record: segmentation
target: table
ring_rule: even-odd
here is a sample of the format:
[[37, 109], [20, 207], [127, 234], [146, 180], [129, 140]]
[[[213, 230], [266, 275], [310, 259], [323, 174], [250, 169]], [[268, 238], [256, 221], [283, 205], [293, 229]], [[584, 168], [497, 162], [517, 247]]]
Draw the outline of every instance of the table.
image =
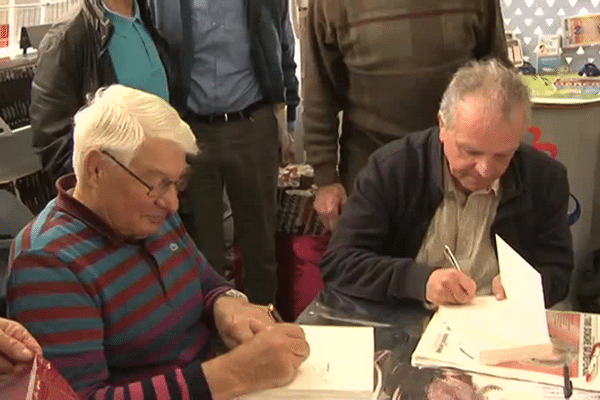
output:
[[[381, 357], [379, 364], [382, 368], [384, 378], [383, 393], [379, 396], [379, 400], [389, 399], [414, 400], [447, 400], [536, 399], [564, 399], [562, 388], [526, 382], [498, 378], [452, 370], [430, 369], [419, 369], [411, 366], [410, 358], [432, 313], [419, 302], [407, 301], [392, 307], [349, 297], [326, 287], [317, 296], [297, 319], [297, 323], [324, 325], [366, 325], [375, 327], [375, 342], [376, 358]], [[600, 393], [575, 391], [570, 399], [579, 400], [600, 399]]]

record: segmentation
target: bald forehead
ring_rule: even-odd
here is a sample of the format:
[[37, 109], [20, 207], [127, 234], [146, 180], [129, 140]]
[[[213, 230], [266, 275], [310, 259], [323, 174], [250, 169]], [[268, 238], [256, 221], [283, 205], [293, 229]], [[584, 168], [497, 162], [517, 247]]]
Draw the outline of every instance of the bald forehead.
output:
[[524, 131], [526, 122], [527, 112], [525, 106], [514, 105], [507, 107], [503, 104], [504, 99], [500, 99], [480, 94], [475, 94], [467, 96], [457, 103], [454, 112], [453, 120], [455, 123], [466, 122], [470, 124], [476, 123], [483, 128], [497, 125], [505, 123], [522, 125], [520, 130]]

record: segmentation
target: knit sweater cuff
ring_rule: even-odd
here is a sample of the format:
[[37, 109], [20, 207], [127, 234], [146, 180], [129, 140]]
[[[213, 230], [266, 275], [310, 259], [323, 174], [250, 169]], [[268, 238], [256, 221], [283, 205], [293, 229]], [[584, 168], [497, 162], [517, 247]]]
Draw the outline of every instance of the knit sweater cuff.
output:
[[313, 166], [314, 172], [314, 183], [319, 187], [333, 184], [339, 182], [339, 179], [335, 165], [328, 165], [325, 164], [321, 165]]

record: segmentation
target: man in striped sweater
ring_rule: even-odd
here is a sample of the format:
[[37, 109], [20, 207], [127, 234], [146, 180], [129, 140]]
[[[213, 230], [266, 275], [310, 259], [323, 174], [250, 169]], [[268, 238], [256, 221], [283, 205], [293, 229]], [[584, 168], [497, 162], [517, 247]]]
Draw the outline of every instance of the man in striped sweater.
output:
[[[275, 324], [265, 307], [250, 304], [241, 293], [234, 291], [207, 263], [187, 234], [177, 213], [178, 201], [177, 192], [184, 188], [187, 169], [186, 156], [198, 152], [194, 136], [188, 126], [166, 102], [156, 96], [117, 85], [98, 91], [90, 105], [75, 116], [73, 165], [75, 174], [62, 177], [57, 182], [58, 195], [17, 237], [12, 247], [7, 292], [9, 315], [24, 325], [42, 345], [45, 357], [52, 361], [83, 399], [231, 399], [241, 394], [288, 383], [309, 352], [302, 329], [290, 324]], [[216, 328], [222, 339], [232, 350], [221, 356], [209, 359], [211, 328]]]

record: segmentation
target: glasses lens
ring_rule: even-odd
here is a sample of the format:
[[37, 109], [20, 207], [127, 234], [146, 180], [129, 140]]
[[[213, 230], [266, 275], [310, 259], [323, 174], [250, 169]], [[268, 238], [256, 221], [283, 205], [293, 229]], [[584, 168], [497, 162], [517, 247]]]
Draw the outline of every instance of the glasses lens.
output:
[[177, 192], [180, 193], [186, 189], [189, 181], [189, 174], [185, 173], [179, 180], [175, 182], [168, 179], [164, 179], [154, 186], [151, 191], [150, 189], [149, 196], [153, 198], [158, 198], [163, 196], [167, 193], [171, 186], [174, 186]]
[[189, 183], [191, 175], [191, 173], [189, 169], [180, 177], [180, 179], [175, 183], [176, 189], [179, 193], [184, 192], [187, 187]]

